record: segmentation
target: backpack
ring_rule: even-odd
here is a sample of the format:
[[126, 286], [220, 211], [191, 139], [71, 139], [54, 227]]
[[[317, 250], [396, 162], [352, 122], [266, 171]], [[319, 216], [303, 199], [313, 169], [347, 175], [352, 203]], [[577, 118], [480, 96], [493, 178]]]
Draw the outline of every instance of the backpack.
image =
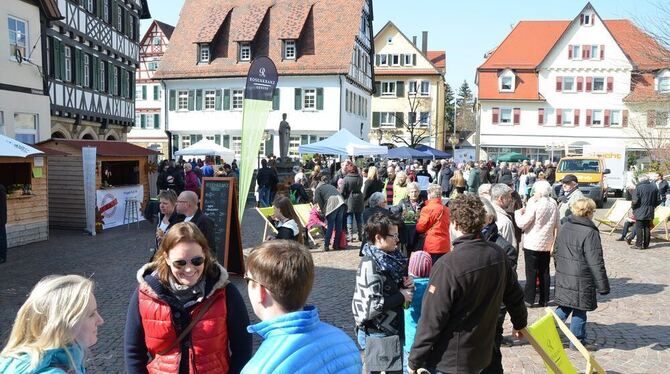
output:
[[294, 190], [291, 190], [289, 194], [290, 202], [293, 204], [298, 204], [299, 197], [298, 196], [298, 192], [295, 188]]

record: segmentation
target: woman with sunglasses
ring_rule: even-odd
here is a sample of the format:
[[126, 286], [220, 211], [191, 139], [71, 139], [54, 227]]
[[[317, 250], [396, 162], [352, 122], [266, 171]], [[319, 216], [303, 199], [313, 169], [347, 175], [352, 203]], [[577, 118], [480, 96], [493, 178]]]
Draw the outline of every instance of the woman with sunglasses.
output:
[[[365, 227], [367, 241], [362, 250], [363, 256], [356, 277], [356, 287], [352, 302], [352, 308], [356, 324], [357, 335], [359, 346], [366, 351], [366, 360], [367, 370], [396, 372], [397, 368], [389, 367], [372, 369], [370, 365], [378, 357], [372, 357], [367, 349], [370, 337], [398, 339], [397, 352], [383, 352], [387, 357], [396, 358], [399, 363], [403, 354], [401, 349], [404, 338], [404, 316], [403, 305], [412, 300], [414, 285], [413, 279], [408, 276], [408, 259], [397, 249], [398, 239], [398, 223], [388, 216], [381, 213], [377, 213], [370, 218]], [[395, 346], [395, 342], [390, 342], [389, 346]]]
[[229, 281], [227, 271], [217, 262], [202, 233], [192, 222], [182, 222], [173, 226], [163, 239], [153, 262], [144, 265], [137, 273], [138, 287], [131, 297], [125, 329], [125, 364], [127, 373], [239, 373], [251, 356], [252, 350], [252, 339], [246, 330], [249, 320], [245, 304], [237, 288]]

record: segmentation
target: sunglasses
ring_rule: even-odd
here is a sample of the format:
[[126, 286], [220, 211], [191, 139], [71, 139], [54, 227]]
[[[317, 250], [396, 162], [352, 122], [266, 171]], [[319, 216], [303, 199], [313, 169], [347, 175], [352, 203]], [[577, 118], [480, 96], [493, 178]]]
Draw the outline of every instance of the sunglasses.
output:
[[[190, 263], [194, 266], [200, 266], [204, 264], [205, 260], [205, 258], [201, 256], [197, 256], [190, 259]], [[178, 269], [180, 269], [187, 265], [187, 260], [181, 259], [180, 260], [176, 260], [169, 262], [173, 265], [172, 266]]]
[[247, 283], [248, 286], [250, 282], [253, 282], [264, 287], [271, 292], [272, 292], [272, 290], [263, 284], [252, 278], [246, 275], [245, 274], [243, 278]]

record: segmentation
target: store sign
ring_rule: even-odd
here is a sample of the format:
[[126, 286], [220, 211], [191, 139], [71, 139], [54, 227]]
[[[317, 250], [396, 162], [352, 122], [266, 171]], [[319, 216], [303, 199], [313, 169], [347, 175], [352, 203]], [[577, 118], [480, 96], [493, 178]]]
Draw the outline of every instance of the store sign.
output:
[[124, 218], [127, 210], [126, 206], [128, 200], [133, 200], [137, 201], [137, 212], [130, 212], [130, 205], [128, 205], [128, 218], [135, 217], [129, 222], [133, 223], [139, 220], [145, 220], [140, 211], [141, 206], [144, 196], [144, 186], [140, 185], [135, 186], [118, 187], [100, 190], [96, 190], [97, 206], [99, 211], [103, 219], [103, 229], [106, 229], [122, 225], [124, 224]]
[[96, 184], [96, 147], [84, 147], [82, 150], [84, 193], [86, 217], [86, 231], [90, 233], [92, 236], [96, 236], [95, 223], [95, 218], [96, 194], [95, 190]]

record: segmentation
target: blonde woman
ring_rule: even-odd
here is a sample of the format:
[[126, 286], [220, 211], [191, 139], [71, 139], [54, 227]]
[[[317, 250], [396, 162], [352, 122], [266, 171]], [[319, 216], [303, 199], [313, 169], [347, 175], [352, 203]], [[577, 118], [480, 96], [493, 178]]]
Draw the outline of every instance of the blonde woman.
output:
[[407, 197], [409, 192], [408, 190], [408, 186], [407, 182], [408, 178], [406, 172], [400, 170], [396, 175], [393, 190], [393, 205], [395, 206], [399, 204], [403, 199]]
[[371, 195], [376, 192], [381, 192], [384, 188], [384, 183], [378, 179], [377, 168], [374, 166], [370, 166], [368, 169], [367, 177], [364, 183], [363, 190], [364, 200], [364, 204], [367, 208], [368, 204], [368, 201]]
[[463, 194], [465, 191], [467, 187], [466, 179], [465, 179], [464, 175], [461, 170], [457, 170], [454, 172], [454, 176], [450, 179], [450, 183], [452, 187], [452, 196], [455, 192], [455, 194]]
[[74, 373], [79, 374], [85, 373], [84, 361], [85, 351], [97, 342], [97, 329], [104, 321], [98, 313], [96, 301], [93, 292], [93, 281], [77, 275], [66, 275], [64, 276], [48, 276], [38, 282], [18, 312], [7, 344], [0, 354], [0, 373], [25, 374], [31, 373], [50, 374]]

